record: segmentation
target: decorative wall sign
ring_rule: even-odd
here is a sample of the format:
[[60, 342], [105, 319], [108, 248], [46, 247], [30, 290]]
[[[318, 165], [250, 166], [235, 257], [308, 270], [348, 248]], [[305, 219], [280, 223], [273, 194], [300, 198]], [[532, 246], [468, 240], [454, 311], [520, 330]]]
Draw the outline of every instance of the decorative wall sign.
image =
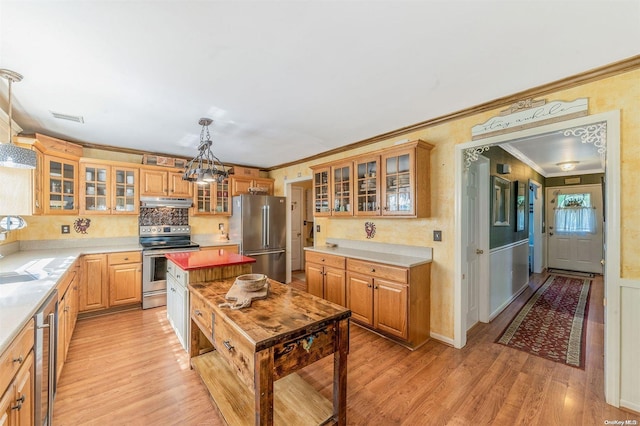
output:
[[77, 233], [86, 234], [87, 234], [87, 231], [90, 226], [91, 220], [88, 218], [82, 219], [84, 218], [79, 218], [74, 221], [74, 229]]
[[606, 121], [585, 126], [568, 129], [564, 132], [564, 136], [576, 136], [580, 137], [582, 143], [592, 143], [598, 150], [598, 154], [604, 154], [606, 151]]
[[547, 103], [545, 100], [534, 100], [530, 98], [518, 102], [501, 112], [498, 116], [491, 118], [484, 123], [476, 125], [472, 127], [472, 139], [474, 140], [517, 131], [530, 128], [587, 115], [588, 111], [588, 98], [581, 98], [570, 102], [560, 101], [555, 101]]
[[376, 228], [374, 223], [372, 222], [365, 222], [365, 229], [366, 237], [367, 239], [371, 239], [374, 238], [376, 232]]

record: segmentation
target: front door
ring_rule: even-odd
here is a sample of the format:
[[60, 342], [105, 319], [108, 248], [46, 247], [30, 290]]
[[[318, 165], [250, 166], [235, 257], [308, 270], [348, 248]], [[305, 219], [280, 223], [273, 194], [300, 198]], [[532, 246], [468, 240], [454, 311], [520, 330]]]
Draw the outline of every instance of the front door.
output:
[[602, 187], [598, 185], [578, 185], [559, 187], [549, 187], [546, 191], [546, 215], [548, 227], [548, 267], [559, 269], [602, 274], [603, 246], [603, 220]]

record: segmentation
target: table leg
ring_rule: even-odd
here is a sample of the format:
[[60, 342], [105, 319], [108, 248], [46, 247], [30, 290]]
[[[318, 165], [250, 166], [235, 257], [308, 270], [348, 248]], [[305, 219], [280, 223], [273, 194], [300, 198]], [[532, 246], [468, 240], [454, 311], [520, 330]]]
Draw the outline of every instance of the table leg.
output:
[[254, 382], [255, 422], [256, 425], [273, 425], [273, 402], [274, 394], [273, 371], [274, 365], [273, 348], [269, 348], [254, 354]]
[[339, 322], [337, 328], [337, 343], [338, 349], [334, 354], [334, 375], [333, 398], [333, 416], [338, 425], [346, 425], [347, 388], [347, 359], [349, 339], [349, 319], [344, 319]]

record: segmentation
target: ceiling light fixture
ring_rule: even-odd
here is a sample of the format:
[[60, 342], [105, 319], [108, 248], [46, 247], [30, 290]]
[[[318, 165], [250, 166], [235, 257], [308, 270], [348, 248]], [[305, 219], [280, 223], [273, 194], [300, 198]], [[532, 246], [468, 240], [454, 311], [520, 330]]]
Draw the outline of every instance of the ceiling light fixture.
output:
[[8, 80], [8, 143], [0, 143], [0, 166], [15, 168], [35, 169], [36, 165], [36, 153], [29, 149], [20, 147], [13, 144], [12, 123], [12, 83], [21, 81], [23, 76], [13, 71], [6, 69], [0, 69], [0, 76]]
[[567, 162], [562, 162], [555, 164], [558, 166], [559, 166], [562, 171], [570, 171], [574, 169], [579, 162], [577, 161], [565, 161]]
[[198, 148], [199, 152], [197, 156], [187, 163], [183, 179], [189, 181], [202, 185], [208, 184], [212, 182], [216, 182], [221, 183], [229, 174], [226, 168], [216, 156], [212, 153], [211, 148], [212, 143], [208, 126], [214, 121], [208, 118], [200, 118], [199, 123], [202, 127], [200, 137], [200, 144]]

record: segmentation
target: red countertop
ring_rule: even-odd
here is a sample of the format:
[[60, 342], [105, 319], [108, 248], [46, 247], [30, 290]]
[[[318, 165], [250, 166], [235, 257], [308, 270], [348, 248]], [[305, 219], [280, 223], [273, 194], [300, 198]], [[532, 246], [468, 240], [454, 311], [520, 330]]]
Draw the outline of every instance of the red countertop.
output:
[[172, 261], [178, 266], [185, 271], [199, 269], [220, 267], [252, 263], [257, 261], [253, 258], [230, 252], [221, 249], [219, 250], [211, 250], [171, 253], [166, 253], [166, 258]]

